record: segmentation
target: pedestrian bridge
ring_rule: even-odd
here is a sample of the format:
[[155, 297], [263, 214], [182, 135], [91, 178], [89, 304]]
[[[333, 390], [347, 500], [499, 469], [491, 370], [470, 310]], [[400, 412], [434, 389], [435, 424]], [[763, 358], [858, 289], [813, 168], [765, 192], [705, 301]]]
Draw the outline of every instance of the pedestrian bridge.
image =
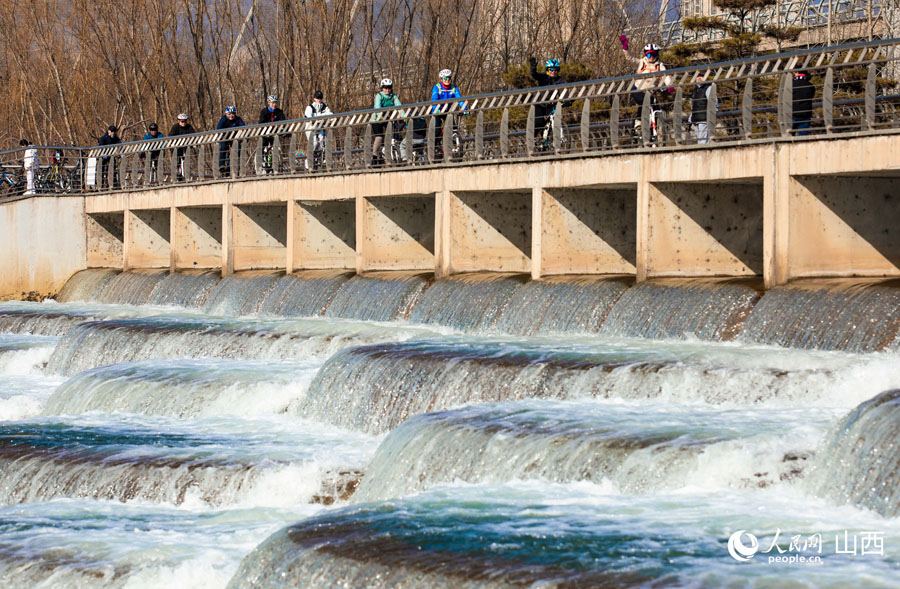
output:
[[[768, 287], [805, 277], [900, 276], [900, 209], [896, 206], [900, 143], [893, 93], [880, 79], [893, 70], [895, 42], [874, 42], [673, 71], [675, 90], [654, 135], [649, 108], [643, 108], [641, 131], [633, 134], [634, 107], [624, 106], [635, 78], [629, 77], [468, 98], [461, 103], [423, 104], [183, 137], [84, 150], [77, 164], [76, 193], [36, 196], [0, 204], [0, 219], [7, 251], [0, 294], [13, 297], [29, 291], [52, 293], [75, 271], [94, 267], [221, 271], [347, 269], [359, 272], [403, 270], [434, 272], [437, 277], [475, 271], [526, 273], [535, 278], [565, 274], [633, 275], [636, 280], [673, 276], [761, 277]], [[790, 90], [793, 71], [811, 70], [819, 85], [810, 135], [795, 135]], [[707, 114], [715, 135], [709, 144], [696, 144], [687, 131], [688, 95], [701, 77], [714, 84]], [[388, 150], [383, 167], [371, 167], [374, 113], [414, 158], [404, 161]], [[558, 105], [545, 143], [533, 105], [550, 101]], [[451, 134], [437, 134], [435, 116], [445, 116], [446, 129], [466, 110], [457, 153]], [[852, 71], [865, 73], [856, 96], [843, 92]], [[413, 119], [426, 120], [424, 140], [414, 137]], [[276, 137], [271, 153], [262, 152], [261, 137]], [[327, 148], [316, 152], [317, 135]]]

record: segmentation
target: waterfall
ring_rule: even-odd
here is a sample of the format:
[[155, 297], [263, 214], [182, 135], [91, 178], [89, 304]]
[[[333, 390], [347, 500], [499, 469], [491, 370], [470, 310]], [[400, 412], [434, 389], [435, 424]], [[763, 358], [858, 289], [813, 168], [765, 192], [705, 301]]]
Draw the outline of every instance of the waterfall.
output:
[[425, 291], [410, 313], [409, 319], [414, 322], [447, 326], [462, 330], [485, 330], [492, 327], [507, 305], [513, 293], [522, 286], [527, 277], [522, 276], [511, 276], [507, 274], [481, 274], [459, 275], [437, 281]]
[[597, 332], [613, 304], [627, 291], [630, 280], [622, 278], [572, 277], [554, 277], [526, 283], [514, 291], [497, 322], [496, 329], [502, 332], [523, 335], [531, 335], [564, 332], [579, 332], [588, 333]]
[[900, 330], [900, 316], [896, 311], [900, 303], [900, 281], [820, 280], [801, 281], [767, 291], [745, 323], [739, 339], [743, 341], [778, 345], [796, 348], [868, 352], [898, 347], [897, 337]]
[[314, 362], [297, 362], [283, 363], [204, 359], [200, 360], [180, 360], [166, 359], [134, 362], [104, 366], [76, 374], [57, 388], [44, 407], [43, 415], [71, 415], [97, 411], [180, 417], [212, 416], [229, 414], [246, 416], [285, 413], [302, 399], [319, 365]]
[[280, 278], [278, 274], [255, 272], [245, 272], [225, 277], [215, 285], [209, 294], [203, 308], [205, 314], [224, 316], [244, 316], [256, 313], [267, 293], [273, 288]]
[[259, 308], [259, 313], [263, 315], [291, 317], [309, 317], [322, 315], [334, 297], [336, 292], [349, 280], [351, 275], [345, 272], [333, 271], [305, 271], [283, 276], [266, 295]]
[[638, 337], [658, 339], [676, 339], [688, 337], [717, 341], [734, 339], [747, 316], [760, 296], [754, 285], [743, 280], [729, 279], [658, 279], [640, 283], [627, 290], [610, 311], [600, 331], [601, 334], [619, 337]]
[[99, 366], [159, 358], [227, 358], [253, 360], [277, 360], [293, 358], [324, 358], [347, 346], [408, 337], [413, 332], [389, 334], [348, 325], [343, 328], [321, 324], [307, 324], [288, 328], [277, 322], [227, 320], [202, 317], [155, 316], [146, 318], [86, 322], [73, 327], [60, 341], [48, 363], [48, 369], [52, 374], [70, 375]]
[[60, 308], [56, 306], [45, 306], [41, 305], [22, 308], [7, 308], [0, 306], [0, 333], [10, 333], [52, 336], [60, 336], [77, 324], [98, 319], [102, 314], [88, 311], [76, 311]]
[[159, 305], [178, 306], [190, 308], [199, 308], [203, 306], [210, 292], [221, 278], [218, 272], [202, 271], [185, 271], [167, 275], [159, 282], [151, 293], [147, 302], [151, 305]]
[[214, 506], [239, 504], [249, 496], [258, 496], [275, 485], [290, 482], [288, 497], [263, 499], [262, 505], [292, 505], [295, 501], [329, 503], [349, 496], [357, 486], [361, 473], [351, 466], [331, 468], [302, 453], [293, 457], [282, 449], [283, 459], [259, 459], [269, 452], [258, 440], [218, 434], [206, 435], [183, 432], [159, 432], [122, 423], [98, 425], [84, 424], [75, 425], [64, 421], [20, 422], [0, 427], [0, 503], [11, 504], [49, 500], [58, 497], [104, 499], [124, 502], [138, 500], [179, 505], [186, 503]]
[[429, 284], [429, 275], [418, 273], [394, 272], [374, 272], [363, 275], [354, 276], [342, 286], [333, 299], [326, 312], [325, 316], [372, 321], [388, 321], [406, 318], [410, 308]]
[[89, 269], [78, 272], [68, 279], [56, 298], [60, 302], [75, 302], [96, 301], [99, 294], [112, 279], [121, 273], [119, 270], [105, 269]]
[[819, 459], [812, 485], [818, 494], [841, 504], [851, 504], [874, 511], [885, 517], [897, 517], [900, 513], [900, 390], [893, 390], [881, 394], [861, 404], [843, 420], [819, 453]]
[[103, 285], [102, 289], [88, 301], [101, 303], [118, 304], [143, 305], [148, 303], [150, 295], [159, 283], [169, 274], [165, 270], [136, 270], [129, 272], [124, 272], [116, 275]]
[[439, 483], [465, 482], [495, 484], [513, 480], [539, 479], [556, 482], [612, 480], [620, 493], [643, 493], [711, 482], [717, 486], [754, 488], [782, 483], [800, 477], [818, 438], [803, 435], [810, 430], [796, 427], [793, 439], [781, 435], [785, 428], [816, 423], [826, 426], [833, 421], [833, 413], [813, 414], [808, 409], [755, 411], [695, 407], [688, 411], [676, 404], [635, 405], [618, 402], [529, 400], [475, 406], [414, 416], [393, 430], [377, 449], [354, 501], [381, 501], [429, 489]]

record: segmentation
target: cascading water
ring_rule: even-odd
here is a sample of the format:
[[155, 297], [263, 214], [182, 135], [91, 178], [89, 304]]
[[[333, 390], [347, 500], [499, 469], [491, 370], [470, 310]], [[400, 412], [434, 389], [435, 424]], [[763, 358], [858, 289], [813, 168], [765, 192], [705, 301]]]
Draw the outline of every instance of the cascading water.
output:
[[532, 335], [565, 332], [591, 333], [598, 331], [610, 309], [628, 288], [630, 280], [622, 278], [618, 279], [583, 277], [563, 277], [528, 282], [514, 291], [496, 323], [496, 331], [520, 335]]
[[524, 284], [524, 277], [496, 274], [472, 274], [456, 276], [438, 281], [425, 291], [411, 312], [409, 318], [413, 322], [442, 325], [462, 330], [485, 330], [491, 328], [505, 309], [512, 294]]
[[215, 285], [209, 294], [203, 308], [205, 314], [223, 316], [244, 316], [256, 313], [267, 293], [274, 288], [281, 276], [270, 273], [243, 273], [228, 276], [224, 278]]
[[808, 280], [773, 289], [765, 294], [746, 322], [740, 335], [742, 341], [779, 345], [795, 348], [870, 352], [890, 348], [897, 349], [900, 330], [900, 315], [896, 312], [900, 304], [900, 281], [895, 280], [882, 282], [837, 280]]
[[283, 276], [266, 295], [259, 307], [260, 315], [273, 316], [295, 317], [304, 316], [321, 316], [338, 291], [351, 278], [348, 273], [329, 271], [308, 271]]
[[691, 337], [715, 341], [726, 341], [734, 338], [759, 297], [759, 292], [751, 285], [739, 280], [705, 280], [661, 279], [638, 284], [627, 290], [609, 312], [599, 333], [610, 336], [664, 339]]
[[[433, 281], [431, 274], [390, 272], [351, 277], [345, 272], [243, 273], [220, 281], [215, 273], [89, 271], [76, 275], [60, 296], [85, 302], [0, 303], [0, 586], [49, 586], [232, 587], [435, 586], [701, 586], [797, 584], [807, 586], [890, 585], [900, 564], [900, 518], [896, 518], [896, 397], [864, 403], [900, 383], [892, 325], [896, 315], [888, 285], [832, 288], [765, 306], [774, 289], [760, 298], [753, 280], [656, 280], [630, 287], [628, 278], [561, 277], [532, 281], [520, 275], [468, 275]], [[821, 567], [768, 565], [765, 546], [819, 533], [825, 540]], [[820, 334], [804, 340], [756, 337], [755, 314], [766, 314], [766, 333], [808, 331], [816, 296], [834, 311]], [[837, 554], [835, 536], [882, 532], [886, 555], [867, 557]], [[729, 553], [729, 537], [741, 530], [758, 538], [760, 554], [740, 564]]]
[[411, 306], [416, 303], [422, 292], [430, 284], [427, 276], [415, 273], [411, 274], [394, 272], [374, 272], [365, 275], [355, 276], [341, 286], [329, 305], [325, 315], [331, 317], [376, 321], [389, 321], [405, 318], [408, 314]]
[[851, 504], [874, 511], [886, 517], [897, 517], [900, 513], [900, 390], [891, 390], [863, 403], [843, 420], [832, 435], [821, 454], [812, 486], [821, 495], [843, 504]]

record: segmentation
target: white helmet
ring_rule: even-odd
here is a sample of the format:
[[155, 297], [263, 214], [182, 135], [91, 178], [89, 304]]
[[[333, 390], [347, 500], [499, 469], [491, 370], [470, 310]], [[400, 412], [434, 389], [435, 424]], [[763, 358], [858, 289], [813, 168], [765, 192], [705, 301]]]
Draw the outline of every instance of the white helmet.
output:
[[278, 96], [274, 94], [273, 95], [269, 95], [267, 98], [267, 102], [278, 102]]
[[452, 77], [453, 73], [450, 69], [442, 69], [439, 73], [439, 77], [442, 78], [448, 78]]
[[393, 85], [393, 81], [389, 78], [385, 78], [381, 80], [381, 86], [382, 88], [387, 87], [392, 87]]
[[188, 120], [189, 116], [185, 113], [182, 113], [177, 116], [178, 121], [179, 120]]
[[644, 46], [643, 50], [645, 53], [650, 52], [659, 52], [660, 48], [657, 44], [653, 43], [649, 43]]

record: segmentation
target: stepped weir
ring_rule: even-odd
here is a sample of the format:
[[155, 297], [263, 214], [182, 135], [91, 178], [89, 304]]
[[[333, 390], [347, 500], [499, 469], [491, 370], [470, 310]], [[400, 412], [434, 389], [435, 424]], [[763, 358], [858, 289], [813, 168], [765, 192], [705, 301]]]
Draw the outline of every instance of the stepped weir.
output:
[[[207, 165], [222, 136], [211, 132], [159, 144], [161, 169], [154, 182], [140, 174], [142, 143], [87, 150], [89, 157], [109, 157], [121, 180], [63, 195], [43, 195], [0, 202], [0, 290], [7, 299], [54, 294], [53, 300], [0, 302], [0, 585], [83, 587], [493, 587], [798, 585], [803, 586], [891, 585], [900, 566], [898, 419], [900, 415], [900, 242], [895, 194], [899, 134], [892, 124], [892, 100], [874, 84], [896, 42], [874, 42], [709, 68], [721, 92], [740, 86], [712, 144], [696, 146], [675, 124], [685, 113], [672, 112], [656, 137], [624, 137], [631, 77], [563, 86], [549, 99], [540, 89], [470, 99], [475, 132], [466, 139], [470, 160], [437, 163], [433, 134], [416, 160], [373, 168], [360, 159], [371, 141], [370, 112], [338, 115], [312, 130], [307, 120], [245, 129], [231, 139], [235, 164], [228, 178]], [[810, 137], [793, 134], [787, 95], [791, 72], [804, 67], [823, 74], [823, 94]], [[557, 127], [546, 151], [535, 152], [532, 106], [539, 100], [580, 101], [579, 120]], [[307, 140], [306, 131], [324, 131], [331, 146], [318, 168], [285, 156]], [[273, 154], [274, 174], [254, 171], [254, 144], [271, 132], [291, 138]], [[861, 102], [843, 103], [832, 95], [847, 67], [869, 75]], [[768, 74], [781, 84], [778, 105], [760, 105], [752, 86]], [[758, 548], [777, 544], [779, 555], [812, 559], [817, 566], [782, 565]], [[698, 70], [676, 70], [675, 112]], [[388, 113], [392, 123], [428, 114], [428, 104]], [[847, 553], [848, 541], [864, 543], [867, 552]]]

